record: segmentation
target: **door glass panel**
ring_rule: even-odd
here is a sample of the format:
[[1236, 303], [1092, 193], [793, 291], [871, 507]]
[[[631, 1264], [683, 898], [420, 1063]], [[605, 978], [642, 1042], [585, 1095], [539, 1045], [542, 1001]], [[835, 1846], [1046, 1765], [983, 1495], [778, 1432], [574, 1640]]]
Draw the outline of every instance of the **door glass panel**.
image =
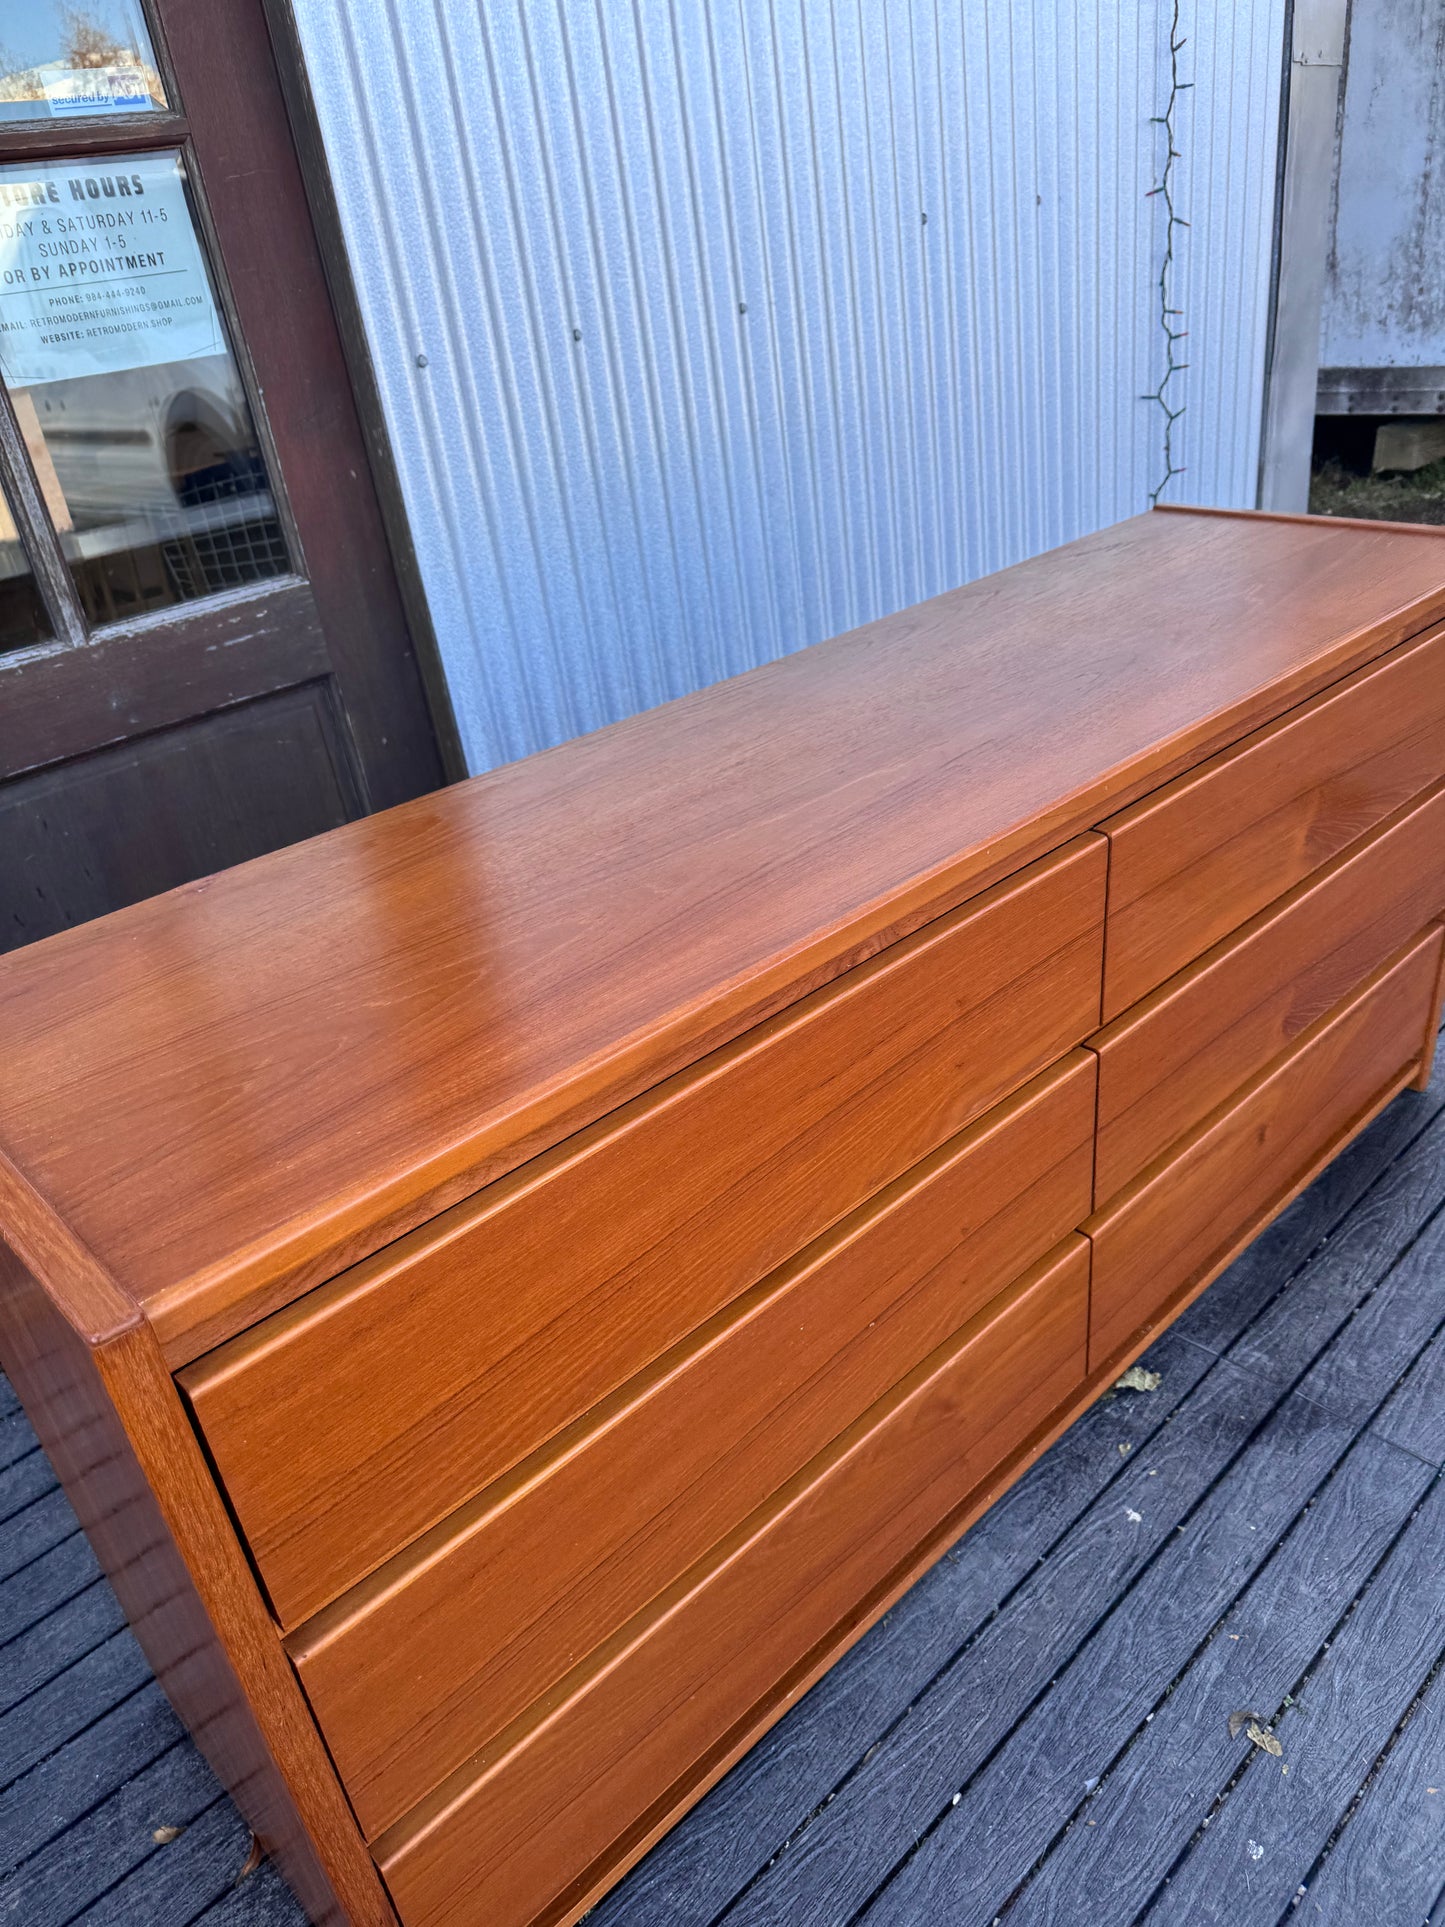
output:
[[0, 122], [71, 119], [100, 114], [133, 113], [165, 109], [167, 102], [138, 0], [0, 0]]
[[168, 152], [0, 166], [0, 364], [46, 501], [89, 618], [94, 623], [121, 620], [285, 572], [290, 565], [265, 463], [188, 199], [181, 156]]
[[0, 493], [0, 653], [11, 651], [50, 638], [51, 627], [7, 499]]

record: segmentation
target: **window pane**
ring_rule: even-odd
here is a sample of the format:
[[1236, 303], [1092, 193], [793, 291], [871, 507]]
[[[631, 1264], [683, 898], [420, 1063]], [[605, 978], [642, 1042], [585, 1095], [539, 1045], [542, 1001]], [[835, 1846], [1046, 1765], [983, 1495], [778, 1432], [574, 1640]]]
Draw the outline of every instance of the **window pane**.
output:
[[0, 654], [50, 638], [51, 628], [7, 500], [0, 494]]
[[86, 117], [98, 114], [146, 112], [164, 108], [167, 104], [155, 62], [152, 43], [136, 0], [0, 0], [0, 126], [6, 121]]
[[227, 339], [188, 199], [178, 153], [0, 166], [0, 365], [32, 453], [38, 479], [91, 622], [119, 620], [285, 572], [289, 561], [251, 411]]

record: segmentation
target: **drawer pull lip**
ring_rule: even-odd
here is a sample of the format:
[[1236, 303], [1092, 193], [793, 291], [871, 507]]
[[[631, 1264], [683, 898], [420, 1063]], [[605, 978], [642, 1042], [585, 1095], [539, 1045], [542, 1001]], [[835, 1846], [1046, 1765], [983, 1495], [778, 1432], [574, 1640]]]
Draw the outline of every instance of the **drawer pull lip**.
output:
[[1350, 993], [1445, 905], [1445, 783], [1444, 777], [1299, 883], [1086, 1041], [1100, 1057], [1096, 1199], [1100, 1202], [1118, 1192], [1143, 1167]]
[[1069, 1050], [1097, 1025], [1106, 842], [1090, 835], [1032, 866], [649, 1093], [178, 1374], [283, 1629], [292, 1629], [555, 1436], [756, 1281]]
[[928, 1356], [1075, 1228], [1090, 1203], [1095, 1063], [1081, 1049], [933, 1154], [751, 1289], [568, 1431], [287, 1637], [287, 1645], [364, 1830], [379, 1832], [604, 1641]]
[[1438, 627], [1408, 641], [1100, 824], [1111, 844], [1103, 1015], [1109, 1022], [1445, 775], [1445, 630]]
[[653, 1387], [674, 1376], [694, 1355], [747, 1317], [758, 1303], [775, 1295], [787, 1279], [822, 1264], [876, 1221], [925, 1186], [942, 1169], [1040, 1103], [1042, 1097], [1072, 1075], [1087, 1069], [1092, 1089], [1093, 1053], [1079, 1046], [866, 1201], [649, 1365], [503, 1476], [479, 1492], [285, 1635], [286, 1648], [298, 1658], [328, 1642], [375, 1602], [404, 1588], [415, 1574], [446, 1559], [453, 1546], [487, 1516], [511, 1504], [520, 1495], [544, 1484], [557, 1468], [583, 1450]]
[[1094, 1362], [1117, 1351], [1131, 1335], [1176, 1315], [1394, 1094], [1415, 1078], [1426, 1051], [1426, 1029], [1437, 1008], [1445, 943], [1445, 925], [1435, 921], [1182, 1139], [1165, 1150], [1083, 1224], [1093, 1248], [1090, 1348]]
[[[832, 1495], [882, 1461], [901, 1428], [920, 1423], [916, 1452], [926, 1458], [936, 1486], [945, 1456], [953, 1462], [959, 1489], [938, 1498], [942, 1524], [1047, 1415], [1031, 1402], [1008, 1406], [1005, 1417], [992, 1416], [976, 1462], [959, 1458], [948, 1427], [924, 1418], [941, 1399], [955, 1398], [971, 1352], [986, 1347], [999, 1355], [990, 1371], [978, 1370], [979, 1383], [997, 1385], [1013, 1376], [1008, 1366], [1029, 1353], [1030, 1335], [1047, 1327], [1048, 1373], [1041, 1384], [1055, 1410], [1084, 1379], [1082, 1342], [1087, 1314], [1088, 1244], [1076, 1232], [1064, 1240], [1001, 1297], [949, 1340], [739, 1527], [496, 1740], [462, 1763], [404, 1816], [372, 1841], [372, 1851], [390, 1882], [418, 1852], [426, 1853], [459, 1823], [472, 1824], [467, 1811], [480, 1796], [507, 1801], [506, 1781], [513, 1773], [533, 1771], [529, 1755], [556, 1745], [568, 1754], [567, 1728], [600, 1718], [592, 1709], [599, 1695], [626, 1694], [628, 1675], [637, 1677], [639, 1691], [652, 1690], [653, 1650], [666, 1639], [673, 1664], [708, 1669], [706, 1613], [715, 1588], [739, 1585], [757, 1560], [778, 1559], [775, 1547], [817, 1508], [843, 1503]], [[658, 1719], [687, 1718], [687, 1701], [673, 1698]], [[899, 1548], [899, 1557], [888, 1557], [875, 1582], [882, 1584], [911, 1549]], [[730, 1667], [747, 1669], [748, 1656], [736, 1640], [727, 1657]], [[687, 1646], [687, 1627], [698, 1619], [698, 1640]], [[860, 1601], [850, 1590], [844, 1611], [856, 1611]], [[795, 1658], [801, 1661], [819, 1643], [815, 1638]]]

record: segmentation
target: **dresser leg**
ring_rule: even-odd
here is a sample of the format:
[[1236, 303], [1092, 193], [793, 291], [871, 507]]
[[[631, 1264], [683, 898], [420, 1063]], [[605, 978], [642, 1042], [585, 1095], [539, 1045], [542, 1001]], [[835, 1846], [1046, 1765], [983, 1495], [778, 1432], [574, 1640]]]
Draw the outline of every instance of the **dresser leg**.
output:
[[1426, 1032], [1419, 1070], [1409, 1087], [1417, 1091], [1425, 1091], [1431, 1079], [1442, 1016], [1442, 1009], [1445, 1005], [1445, 953], [1442, 953], [1442, 963], [1429, 1009]]
[[[47, 1250], [27, 1235], [25, 1183], [0, 1157], [0, 1349], [12, 1382], [160, 1683], [223, 1785], [318, 1927], [395, 1927], [395, 1912], [331, 1764], [153, 1334], [81, 1247]], [[66, 1275], [73, 1268], [92, 1274], [78, 1281]]]

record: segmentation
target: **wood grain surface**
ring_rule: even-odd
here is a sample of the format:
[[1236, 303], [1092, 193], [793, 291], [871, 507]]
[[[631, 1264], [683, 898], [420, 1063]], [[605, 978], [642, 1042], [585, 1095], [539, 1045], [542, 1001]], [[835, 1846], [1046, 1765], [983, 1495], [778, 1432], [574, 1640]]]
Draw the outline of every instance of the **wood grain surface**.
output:
[[[1271, 1419], [1237, 1471], [1174, 1536], [1132, 1591], [1128, 1611], [1112, 1613], [1057, 1679], [1041, 1705], [1018, 1726], [864, 1918], [869, 1927], [915, 1927], [922, 1921], [947, 1917], [953, 1927], [987, 1927], [1073, 1815], [1099, 1765], [1101, 1728], [1120, 1748], [1143, 1727], [1138, 1761], [1126, 1756], [1126, 1776], [1153, 1767], [1160, 1788], [1148, 1832], [1137, 1827], [1114, 1886], [1100, 1882], [1101, 1860], [1093, 1860], [1094, 1881], [1051, 1919], [1132, 1921], [1152, 1893], [1162, 1844], [1172, 1836], [1178, 1854], [1180, 1807], [1197, 1806], [1199, 1782], [1216, 1788], [1252, 1749], [1244, 1734], [1230, 1738], [1229, 1715], [1239, 1707], [1260, 1707], [1267, 1723], [1315, 1649], [1301, 1643], [1313, 1624], [1318, 1641], [1333, 1631], [1329, 1601], [1346, 1577], [1362, 1583], [1427, 1485], [1428, 1471], [1393, 1460], [1375, 1441], [1361, 1440], [1348, 1455], [1349, 1429], [1322, 1421], [1302, 1399], [1288, 1399]], [[1202, 1627], [1217, 1622], [1252, 1579], [1263, 1598], [1228, 1618], [1209, 1649], [1217, 1664], [1187, 1670]], [[1324, 1518], [1276, 1553], [1277, 1539], [1322, 1484]], [[1279, 1915], [1249, 1910], [1249, 1884], [1237, 1880], [1221, 1919], [1276, 1923]], [[1025, 1903], [1021, 1918], [1036, 1927], [1051, 1916]], [[1224, 1676], [1201, 1705], [1200, 1690], [1210, 1670]], [[1168, 1687], [1183, 1670], [1185, 1697], [1177, 1707]], [[1279, 1761], [1263, 1754], [1260, 1763], [1279, 1782]], [[1271, 1599], [1280, 1611], [1272, 1626], [1262, 1616]], [[1221, 1705], [1218, 1694], [1232, 1684], [1240, 1696]], [[1326, 1522], [1337, 1527], [1335, 1543], [1322, 1537]]]
[[[1353, 1303], [1394, 1290], [1393, 1260], [1440, 1202], [1439, 1135], [1445, 1076], [1437, 1075], [1429, 1098], [1399, 1097], [1145, 1355], [1160, 1387], [1103, 1398], [969, 1532], [593, 1912], [594, 1927], [752, 1927], [762, 1922], [814, 1927], [848, 1917], [891, 1886], [962, 1788], [964, 1795], [1015, 1730], [1041, 1736], [1040, 1772], [1049, 1775], [1052, 1739], [1075, 1770], [1053, 1783], [1053, 1843], [1036, 1879], [1062, 1854], [1077, 1874], [1116, 1783], [1137, 1753], [1147, 1754], [1177, 1686], [1160, 1706], [1134, 1694], [1134, 1664], [1095, 1677], [1102, 1691], [1074, 1699], [1064, 1735], [1052, 1723], [1047, 1701], [1072, 1678], [1071, 1658], [1119, 1621], [1147, 1657], [1155, 1614], [1169, 1615], [1176, 1585], [1189, 1579], [1195, 1522], [1236, 1484], [1249, 1498], [1233, 1515], [1238, 1541], [1252, 1560], [1267, 1552], [1273, 1482], [1312, 1437], [1349, 1435], [1302, 1397], [1285, 1428], [1260, 1422], [1319, 1352], [1354, 1347]], [[1233, 1775], [1238, 1749], [1219, 1778], [1192, 1782], [1197, 1799], [1169, 1843], [1157, 1819], [1214, 1741], [1186, 1716], [1180, 1749], [1141, 1768], [1096, 1879], [1055, 1881], [1038, 1912], [1028, 1911], [1028, 1887], [1006, 1908], [1028, 1922], [1113, 1919], [1113, 1880], [1127, 1916], [1135, 1862], [1163, 1852], [1167, 1868]], [[1273, 1301], [1279, 1306], [1279, 1349], [1265, 1376], [1220, 1366], [1218, 1358]], [[976, 1833], [918, 1917], [967, 1919], [971, 1902], [1004, 1899], [970, 1880]], [[1229, 1650], [1248, 1673], [1250, 1644], [1210, 1635], [1208, 1589], [1196, 1589], [1194, 1633], [1170, 1623], [1174, 1652]], [[1337, 1472], [1355, 1487], [1350, 1506], [1370, 1509], [1371, 1466], [1344, 1460]], [[1032, 1799], [1014, 1797], [1007, 1838], [1025, 1846]], [[1230, 1542], [1209, 1521], [1201, 1565], [1216, 1572]], [[1254, 1380], [1252, 1410], [1233, 1412], [1215, 1394]], [[1399, 1368], [1383, 1353], [1372, 1367], [1377, 1400]], [[1316, 1296], [1337, 1302], [1328, 1327], [1305, 1314]], [[1157, 1559], [1180, 1556], [1164, 1586], [1148, 1584]], [[1353, 1553], [1342, 1561], [1326, 1582], [1358, 1573]], [[1385, 1493], [1376, 1483], [1373, 1534], [1383, 1523]], [[1332, 1588], [1336, 1615], [1348, 1610], [1349, 1585]], [[1091, 1744], [1087, 1766], [1070, 1750], [1079, 1735]], [[1293, 1487], [1318, 1507], [1308, 1476]], [[1226, 1711], [1252, 1702], [1247, 1689]]]
[[[1049, 1856], [1014, 1908], [1020, 1927], [1041, 1927], [1074, 1911], [1083, 1919], [1138, 1914], [1164, 1879], [1197, 1820], [1246, 1760], [1252, 1742], [1228, 1729], [1233, 1711], [1256, 1707], [1267, 1725], [1334, 1630], [1342, 1599], [1364, 1584], [1429, 1485], [1429, 1469], [1365, 1436], [1357, 1440], [1294, 1527], [1157, 1707], [1143, 1732], [1135, 1706], [1157, 1684], [1160, 1662], [1179, 1661], [1178, 1639], [1148, 1637], [1156, 1628], [1174, 1633], [1184, 1612], [1201, 1625], [1238, 1578], [1266, 1523], [1248, 1503], [1278, 1471], [1286, 1441], [1277, 1425], [1247, 1457], [1234, 1519], [1233, 1559], [1220, 1529], [1183, 1577], [1175, 1571], [1119, 1619], [1136, 1630], [1127, 1669], [1105, 1673], [1099, 1661], [1118, 1660], [1118, 1650], [1092, 1653], [1066, 1676], [1067, 1691], [1034, 1722], [1024, 1744], [1036, 1756], [1056, 1743], [1056, 1761], [1066, 1771], [1082, 1742], [1097, 1763], [1101, 1733], [1112, 1732], [1126, 1749], [1109, 1771], [1106, 1789], [1089, 1802], [1087, 1825], [1075, 1825]], [[1013, 1870], [1035, 1830], [1060, 1811], [1062, 1785], [1032, 1821], [1020, 1814], [990, 1858], [991, 1887], [1018, 1883]], [[1138, 1682], [1125, 1706], [1119, 1682]], [[1366, 1914], [1342, 1914], [1339, 1920], [1365, 1920]]]
[[1443, 630], [1411, 644], [1101, 825], [1111, 842], [1109, 928], [1104, 1000], [1105, 1018], [1113, 1018], [1445, 773], [1445, 634]]
[[1430, 1087], [1438, 1049], [1440, 1027], [1445, 1011], [1445, 955], [1442, 955], [1441, 970], [1427, 1015], [1423, 1046], [1416, 1075], [1410, 1087], [1421, 1093]]
[[1165, 1336], [1148, 1354], [1164, 1381], [1150, 1398], [1096, 1404], [1062, 1435], [1040, 1462], [972, 1525], [954, 1556], [934, 1564], [861, 1642], [787, 1713], [783, 1721], [690, 1812], [596, 1910], [596, 1927], [708, 1927], [765, 1866], [780, 1843], [797, 1833], [878, 1739], [983, 1628], [1066, 1534], [1080, 1524], [1099, 1495], [1168, 1422], [1211, 1362], [1205, 1351]]
[[1090, 1344], [1091, 1363], [1106, 1358], [1196, 1281], [1212, 1276], [1236, 1247], [1265, 1223], [1322, 1154], [1341, 1140], [1402, 1076], [1413, 1076], [1440, 967], [1442, 932], [1432, 927], [1344, 1004], [1305, 1033], [1288, 1054], [1088, 1220], [1085, 1229], [1094, 1248]]
[[615, 1402], [589, 1415], [581, 1434], [531, 1463], [287, 1642], [355, 1809], [368, 1834], [389, 1825], [723, 1536], [1010, 1282], [1070, 1232], [1089, 1209], [1094, 1060], [1078, 1051], [782, 1268]]
[[[1403, 1920], [1440, 1918], [1439, 1897], [1445, 1889], [1445, 1841], [1439, 1819], [1440, 1788], [1445, 1785], [1445, 1671], [1436, 1670], [1398, 1737], [1349, 1809], [1349, 1823], [1309, 1882], [1309, 1907], [1302, 1917], [1314, 1927], [1333, 1921]], [[1353, 1682], [1334, 1669], [1318, 1683], [1328, 1692], [1349, 1696], [1345, 1712], [1362, 1714], [1377, 1733], [1381, 1707], [1361, 1707]], [[1286, 1838], [1297, 1849], [1311, 1838], [1293, 1813]], [[1424, 1547], [1408, 1540], [1402, 1548], [1418, 1573]], [[1373, 1637], [1390, 1636], [1390, 1624], [1375, 1616], [1370, 1630]], [[1347, 1737], [1349, 1730], [1337, 1719], [1325, 1742]]]
[[[1422, 1490], [1421, 1469], [1353, 1439], [1357, 1420], [1319, 1402], [1322, 1387], [1348, 1379], [1366, 1410], [1386, 1397], [1400, 1367], [1350, 1316], [1439, 1201], [1438, 1127], [1396, 1166], [1399, 1180], [1290, 1276], [1342, 1200], [1322, 1194], [1300, 1215], [1288, 1247], [1265, 1258], [1278, 1307], [1268, 1370], [1258, 1354], [1229, 1350], [1144, 1453], [1125, 1454], [1129, 1469], [1096, 1508], [929, 1686], [872, 1728], [885, 1737], [829, 1801], [818, 1795], [813, 1816], [725, 1918], [730, 1927], [785, 1921], [811, 1927], [849, 1916], [884, 1927], [941, 1918], [986, 1927], [1048, 1848], [1037, 1908], [1025, 1892], [1007, 1911], [1026, 1923], [1133, 1918], [1190, 1835], [1179, 1811], [1210, 1812], [1198, 1789], [1225, 1786], [1250, 1744], [1228, 1738], [1228, 1713], [1245, 1704], [1273, 1711], [1298, 1678], [1279, 1671], [1291, 1649], [1306, 1664], [1317, 1648], [1299, 1643], [1320, 1603], [1291, 1612], [1289, 1586], [1316, 1591], [1327, 1569], [1347, 1601], [1346, 1575], [1364, 1579]], [[1439, 1242], [1421, 1261], [1417, 1312], [1399, 1320], [1416, 1347], [1441, 1316]], [[1201, 1634], [1255, 1573], [1259, 1608], [1228, 1622], [1200, 1652]], [[1259, 1305], [1227, 1300], [1214, 1341], [1238, 1340]], [[1084, 1811], [1095, 1826], [1080, 1825], [1080, 1802], [1115, 1750], [1129, 1747]], [[1218, 1723], [1195, 1691], [1213, 1676], [1226, 1683]], [[1297, 1548], [1274, 1539], [1312, 1499], [1324, 1518], [1303, 1511]], [[1319, 1295], [1333, 1302], [1328, 1324], [1302, 1315], [1301, 1301]], [[1111, 1794], [1133, 1801], [1125, 1825], [1109, 1826]], [[1150, 1354], [1170, 1382], [1180, 1356]], [[1225, 1890], [1238, 1910], [1245, 1892], [1237, 1880]], [[1424, 1287], [1433, 1276], [1437, 1298], [1432, 1321]], [[891, 1882], [889, 1861], [913, 1844]]]
[[[1436, 1482], [1406, 1527], [1390, 1563], [1340, 1627], [1303, 1683], [1295, 1682], [1295, 1704], [1282, 1707], [1274, 1724], [1291, 1771], [1283, 1777], [1272, 1760], [1257, 1753], [1243, 1762], [1240, 1779], [1203, 1838], [1144, 1917], [1154, 1927], [1271, 1927], [1291, 1910], [1298, 1866], [1321, 1854], [1376, 1760], [1434, 1672], [1440, 1652], [1439, 1577], [1445, 1558], [1445, 1485]], [[1249, 1856], [1248, 1888], [1230, 1877]], [[1340, 1913], [1338, 1920], [1367, 1920], [1368, 1915]], [[1264, 1854], [1250, 1855], [1249, 1842], [1264, 1845]], [[1408, 1918], [1392, 1904], [1389, 1918]]]
[[883, 1740], [726, 1915], [729, 1927], [827, 1927], [854, 1920], [891, 1869], [898, 1837], [918, 1842], [963, 1785], [1007, 1739], [1055, 1674], [1096, 1627], [1109, 1599], [1161, 1557], [1192, 1507], [1268, 1416], [1278, 1393], [1227, 1371], [1213, 1371], [1138, 1462], [1131, 1460], [1064, 1543], [1064, 1560], [1043, 1559], [984, 1628], [893, 1721]]
[[1445, 787], [1438, 787], [1424, 802], [1413, 804], [1227, 938], [1192, 965], [1087, 1041], [1100, 1057], [1096, 1198], [1101, 1204], [1123, 1188], [1141, 1169], [1251, 1077], [1445, 908]]
[[582, 1414], [737, 1295], [1087, 1034], [1096, 1021], [1102, 935], [1105, 843], [1086, 836], [878, 957], [393, 1249], [184, 1370], [181, 1379], [282, 1624], [295, 1625]]
[[693, 1579], [673, 1591], [543, 1717], [509, 1743], [500, 1742], [377, 1845], [378, 1859], [406, 1927], [521, 1927], [595, 1879], [594, 1867], [626, 1846], [615, 1825], [619, 1806], [644, 1819], [658, 1802], [673, 1802], [734, 1725], [759, 1718], [759, 1708], [814, 1651], [839, 1636], [893, 1569], [942, 1525], [989, 1469], [1057, 1406], [1082, 1376], [1087, 1307], [1088, 1247], [1073, 1239], [843, 1437]]
[[219, 1778], [281, 1867], [318, 1927], [394, 1927], [395, 1917], [262, 1601], [151, 1332], [139, 1317], [92, 1349], [78, 1337], [9, 1245], [0, 1241], [0, 1346], [10, 1375], [115, 1591], [84, 1595], [103, 1605], [118, 1598], [151, 1666]]
[[1445, 611], [1445, 543], [1415, 534], [1240, 516], [1147, 515], [643, 717], [31, 947], [0, 965], [0, 1143], [155, 1326], [170, 1363], [183, 1362], [745, 1029], [849, 965], [1425, 627]]

